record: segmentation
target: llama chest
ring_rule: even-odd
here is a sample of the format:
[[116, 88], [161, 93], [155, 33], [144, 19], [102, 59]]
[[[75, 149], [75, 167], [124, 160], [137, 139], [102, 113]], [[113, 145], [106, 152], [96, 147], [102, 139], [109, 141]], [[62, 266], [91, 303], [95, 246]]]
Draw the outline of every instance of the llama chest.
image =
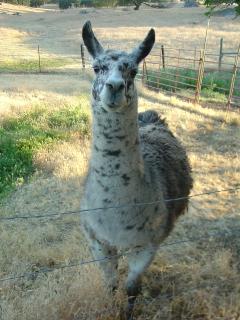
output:
[[[139, 203], [151, 200], [147, 186], [143, 192], [141, 182], [136, 180], [131, 183], [132, 179], [128, 179], [120, 174], [118, 178], [102, 179], [100, 184], [97, 182], [98, 176], [91, 177], [89, 184], [87, 184], [85, 197], [82, 202], [82, 209], [93, 208], [99, 208], [99, 210], [83, 214], [81, 219], [86, 230], [91, 236], [103, 242], [106, 242], [113, 246], [124, 248], [131, 246], [143, 245], [148, 242], [153, 242], [158, 241], [154, 238], [161, 236], [161, 226], [164, 226], [165, 222], [166, 210], [159, 205], [151, 206], [138, 205]], [[153, 230], [158, 229], [157, 233]], [[129, 182], [126, 185], [125, 181]]]

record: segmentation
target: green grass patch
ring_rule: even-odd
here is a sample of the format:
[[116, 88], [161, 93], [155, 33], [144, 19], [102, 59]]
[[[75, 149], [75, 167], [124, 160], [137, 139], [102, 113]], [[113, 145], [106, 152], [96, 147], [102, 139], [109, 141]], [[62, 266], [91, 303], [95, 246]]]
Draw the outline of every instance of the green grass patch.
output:
[[[39, 66], [39, 61], [37, 57], [35, 58], [37, 59], [30, 59], [8, 60], [4, 60], [0, 62], [0, 72], [38, 72], [40, 71]], [[42, 71], [46, 71], [63, 67], [73, 63], [73, 61], [69, 59], [63, 58], [41, 58], [40, 63], [41, 72]]]
[[[185, 69], [181, 69], [165, 68], [167, 69], [153, 70], [148, 70], [145, 76], [145, 84], [150, 87], [158, 89], [163, 89], [169, 91], [175, 92], [179, 90], [190, 90], [194, 92], [196, 87], [198, 71]], [[202, 92], [201, 96], [206, 100], [214, 102], [226, 102], [230, 87], [232, 75], [231, 73], [215, 72], [205, 72], [202, 84]], [[240, 79], [237, 79], [233, 95], [240, 95], [237, 91], [238, 84], [240, 81]], [[141, 71], [138, 76], [142, 78]]]
[[36, 152], [42, 148], [55, 142], [61, 140], [67, 140], [77, 133], [81, 137], [85, 137], [89, 136], [89, 116], [81, 106], [66, 106], [58, 110], [50, 111], [46, 108], [37, 107], [32, 111], [20, 115], [14, 118], [8, 118], [2, 121], [0, 125], [0, 199], [2, 198], [18, 185], [24, 183], [26, 180], [35, 170], [33, 162], [33, 157]]

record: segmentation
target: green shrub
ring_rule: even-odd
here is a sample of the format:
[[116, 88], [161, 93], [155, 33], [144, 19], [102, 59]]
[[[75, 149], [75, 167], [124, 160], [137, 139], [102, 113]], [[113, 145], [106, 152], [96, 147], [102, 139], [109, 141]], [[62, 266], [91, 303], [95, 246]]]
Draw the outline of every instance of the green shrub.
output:
[[[145, 83], [149, 86], [157, 89], [161, 88], [170, 91], [174, 91], [184, 89], [195, 90], [198, 76], [198, 71], [186, 69], [178, 69], [176, 74], [176, 69], [170, 68], [164, 68], [166, 69], [154, 70], [147, 70], [147, 77], [145, 74]], [[210, 73], [205, 73], [202, 83], [202, 89], [207, 95], [215, 98], [220, 97], [222, 101], [224, 96], [228, 95], [229, 90], [231, 81], [231, 74], [224, 74], [220, 72], [212, 72]], [[138, 77], [142, 77], [141, 71]], [[212, 94], [210, 94], [215, 92], [220, 94]], [[234, 93], [237, 94], [235, 89]]]
[[62, 9], [67, 9], [71, 7], [72, 5], [72, 1], [70, 0], [59, 0], [59, 8]]
[[44, 0], [30, 0], [30, 6], [33, 7], [39, 7], [43, 5], [44, 4]]
[[[80, 6], [85, 7], [93, 7], [94, 5], [93, 0], [80, 0]], [[79, 1], [77, 0], [76, 0], [74, 1]]]

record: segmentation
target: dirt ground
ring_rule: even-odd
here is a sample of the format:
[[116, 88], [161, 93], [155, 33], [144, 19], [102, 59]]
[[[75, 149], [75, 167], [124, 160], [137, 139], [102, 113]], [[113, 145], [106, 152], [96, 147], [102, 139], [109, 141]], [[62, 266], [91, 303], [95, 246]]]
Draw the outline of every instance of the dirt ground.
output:
[[[234, 191], [191, 198], [188, 212], [177, 223], [175, 229], [159, 250], [155, 260], [144, 276], [142, 293], [137, 302], [134, 319], [169, 320], [238, 320], [240, 313], [240, 244], [239, 193]], [[126, 259], [122, 259], [120, 266], [120, 288], [114, 297], [108, 292], [97, 264], [91, 264], [43, 273], [38, 272], [47, 268], [53, 269], [59, 264], [72, 264], [92, 258], [82, 234], [78, 215], [70, 215], [56, 219], [46, 219], [12, 222], [0, 221], [0, 279], [29, 272], [35, 275], [11, 281], [0, 281], [0, 320], [113, 320], [120, 319], [120, 310], [126, 300], [122, 287], [126, 272]], [[53, 7], [35, 10], [1, 4], [0, 11], [6, 13], [1, 15], [0, 37], [9, 48], [9, 54], [21, 47], [24, 54], [30, 55], [33, 49], [33, 43], [40, 43], [44, 51], [59, 55], [79, 51], [81, 27], [86, 19], [90, 18], [104, 44], [130, 46], [142, 37], [150, 26], [156, 27], [158, 40], [172, 44], [190, 42], [202, 47], [206, 24], [203, 8], [190, 9], [176, 8], [160, 10], [143, 9], [138, 12], [119, 9], [94, 10], [89, 8], [85, 14], [79, 14], [83, 9], [72, 9], [62, 12]], [[209, 107], [203, 108], [160, 93], [153, 92], [139, 86], [139, 100], [140, 110], [155, 109], [165, 117], [171, 129], [187, 149], [193, 171], [194, 183], [192, 195], [208, 191], [239, 187], [240, 173], [239, 142], [239, 113], [231, 111], [227, 116], [225, 111]], [[36, 172], [27, 183], [21, 185], [0, 205], [0, 216], [74, 211], [79, 209], [83, 189], [82, 184], [87, 168], [89, 156], [89, 141], [74, 140], [57, 144], [53, 148], [40, 150], [34, 157]], [[90, 100], [87, 96], [91, 86], [91, 74], [81, 75], [23, 74], [19, 75], [1, 74], [0, 83], [0, 122], [10, 116], [16, 116], [38, 105], [43, 105], [50, 109], [80, 103], [90, 112]], [[236, 47], [240, 28], [239, 21], [228, 18], [216, 17], [212, 22], [210, 41], [217, 45], [220, 37], [224, 36], [228, 48]], [[18, 16], [12, 12], [21, 12]]]
[[[198, 48], [203, 48], [207, 19], [205, 15], [206, 9], [202, 7], [198, 8], [184, 8], [180, 6], [167, 9], [157, 9], [145, 8], [135, 12], [132, 8], [100, 9], [72, 9], [61, 11], [54, 7], [41, 9], [27, 9], [20, 7], [11, 6], [3, 3], [0, 8], [0, 38], [1, 42], [0, 49], [1, 54], [6, 54], [2, 48], [7, 48], [7, 54], [30, 55], [36, 50], [38, 44], [44, 53], [57, 55], [72, 54], [79, 54], [79, 48], [81, 41], [81, 27], [86, 20], [91, 20], [92, 24], [100, 39], [107, 46], [116, 47], [120, 44], [126, 48], [142, 39], [150, 27], [156, 28], [157, 43], [162, 43], [173, 47]], [[239, 19], [232, 19], [232, 17], [212, 17], [208, 41], [210, 50], [218, 51], [220, 38], [224, 37], [224, 49], [236, 49], [239, 43], [239, 38], [240, 26]], [[21, 15], [13, 15], [14, 12], [19, 12]]]

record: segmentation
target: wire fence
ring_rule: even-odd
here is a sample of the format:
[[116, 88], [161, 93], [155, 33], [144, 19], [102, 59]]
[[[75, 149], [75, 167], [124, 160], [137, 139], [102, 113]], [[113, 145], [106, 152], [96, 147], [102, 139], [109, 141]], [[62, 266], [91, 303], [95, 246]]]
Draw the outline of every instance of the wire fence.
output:
[[[123, 251], [115, 255], [106, 256], [95, 259], [88, 260], [82, 261], [77, 261], [67, 264], [60, 264], [50, 268], [48, 267], [38, 268], [33, 272], [26, 272], [22, 274], [18, 275], [9, 275], [4, 278], [0, 278], [0, 282], [23, 279], [24, 278], [36, 278], [37, 275], [41, 273], [49, 273], [57, 270], [82, 266], [88, 264], [97, 263], [110, 260], [114, 258], [119, 258], [131, 254], [135, 251], [141, 251], [141, 247], [136, 248], [131, 248], [125, 251]], [[105, 211], [109, 209], [114, 209], [130, 207], [141, 206], [148, 206], [156, 204], [161, 201], [155, 201], [153, 202], [147, 202], [130, 204], [126, 204], [115, 206], [106, 207], [92, 208], [74, 211], [58, 213], [41, 214], [30, 216], [32, 215], [18, 215], [5, 217], [1, 217], [0, 221], [12, 221], [22, 219], [33, 219], [50, 218], [58, 216], [77, 214], [96, 211]], [[184, 239], [168, 243], [165, 243], [154, 248], [156, 249], [160, 249], [163, 247], [186, 243], [191, 242], [203, 240], [208, 241], [212, 238], [226, 237], [235, 235], [240, 236], [240, 229], [236, 228], [236, 229], [231, 228], [231, 232], [226, 232], [209, 233], [207, 237], [193, 237], [189, 239]], [[211, 191], [199, 194], [191, 195], [187, 197], [181, 197], [173, 199], [169, 199], [163, 200], [166, 202], [179, 201], [192, 198], [197, 197], [225, 192], [238, 192], [240, 189], [240, 187]]]
[[[168, 94], [178, 96], [194, 103], [206, 102], [219, 103], [226, 106], [228, 110], [232, 107], [240, 107], [240, 68], [239, 64], [240, 58], [240, 43], [235, 52], [232, 52], [223, 59], [224, 53], [215, 53], [212, 51], [207, 51], [208, 48], [191, 50], [182, 48], [175, 48], [157, 44], [140, 66], [136, 79], [145, 87], [156, 92], [163, 91]], [[81, 44], [81, 65], [83, 70], [90, 68], [92, 60], [83, 44]]]
[[[206, 36], [204, 49], [193, 48], [187, 49], [183, 47], [179, 48], [157, 43], [151, 52], [141, 65], [136, 79], [144, 86], [151, 90], [158, 91], [163, 91], [168, 94], [181, 97], [195, 103], [204, 102], [204, 101], [225, 104], [228, 110], [231, 107], [240, 107], [240, 45], [236, 48], [229, 51], [224, 51], [223, 46], [223, 39], [220, 40], [220, 49], [213, 50], [208, 49]], [[80, 44], [78, 52], [75, 50], [74, 54], [52, 54], [48, 53], [37, 44], [33, 44], [28, 50], [23, 46], [11, 50], [0, 43], [0, 73], [26, 73], [77, 74], [82, 73], [91, 66], [91, 59], [84, 45]]]
[[[80, 210], [72, 211], [57, 213], [51, 212], [53, 213], [32, 215], [27, 214], [23, 215], [19, 215], [3, 217], [0, 217], [0, 221], [8, 221], [21, 220], [36, 219], [49, 218], [58, 217], [66, 215], [72, 215], [90, 212], [103, 211], [111, 209], [119, 209], [136, 207], [147, 206], [151, 206], [159, 203], [163, 200], [157, 200], [159, 201], [146, 202], [127, 204], [121, 204], [113, 206], [100, 207], [94, 208], [89, 208]], [[240, 187], [237, 187], [233, 188], [210, 191], [202, 193], [190, 195], [190, 196], [174, 198], [175, 199], [164, 199], [163, 201], [168, 203], [168, 202], [172, 202], [184, 200], [193, 198], [207, 195], [220, 193], [225, 192], [237, 192], [240, 188]]]
[[[137, 251], [138, 252], [142, 252], [141, 247], [136, 248], [132, 248], [114, 255], [100, 257], [100, 258], [88, 260], [81, 261], [77, 261], [67, 264], [62, 264], [56, 265], [50, 268], [48, 267], [36, 268], [35, 272], [26, 272], [22, 274], [18, 275], [9, 275], [4, 278], [0, 278], [0, 282], [15, 280], [26, 278], [35, 279], [38, 274], [54, 272], [54, 271], [77, 267], [94, 263], [98, 263], [111, 260], [111, 259], [124, 257], [125, 256], [130, 255]], [[162, 248], [185, 243], [189, 243], [199, 241], [209, 241], [212, 239], [228, 237], [236, 236], [240, 236], [240, 229], [235, 228], [237, 229], [233, 230], [238, 232], [232, 232], [232, 228], [230, 233], [228, 232], [209, 233], [207, 237], [194, 237], [190, 238], [163, 244], [156, 247], [152, 247], [152, 249], [160, 249]]]

